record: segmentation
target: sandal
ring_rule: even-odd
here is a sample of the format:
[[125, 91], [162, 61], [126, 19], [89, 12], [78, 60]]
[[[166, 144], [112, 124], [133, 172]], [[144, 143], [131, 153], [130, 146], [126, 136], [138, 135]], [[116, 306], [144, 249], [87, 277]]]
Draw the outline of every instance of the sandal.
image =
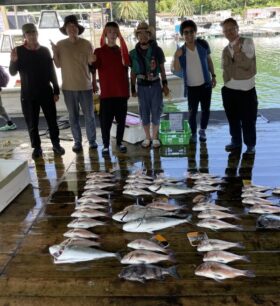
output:
[[151, 144], [151, 140], [150, 139], [146, 139], [142, 142], [141, 146], [144, 148], [148, 148]]
[[154, 139], [152, 142], [153, 146], [153, 148], [159, 148], [161, 145], [159, 140], [158, 139]]

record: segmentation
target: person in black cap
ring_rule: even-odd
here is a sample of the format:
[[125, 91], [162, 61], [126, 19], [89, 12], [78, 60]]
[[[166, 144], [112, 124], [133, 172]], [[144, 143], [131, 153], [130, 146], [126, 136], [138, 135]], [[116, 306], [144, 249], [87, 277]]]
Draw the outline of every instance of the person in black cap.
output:
[[53, 145], [53, 152], [59, 155], [63, 155], [66, 151], [60, 146], [59, 131], [56, 120], [57, 116], [55, 103], [59, 100], [59, 88], [53, 63], [49, 49], [38, 44], [38, 33], [35, 25], [31, 23], [27, 23], [22, 26], [22, 30], [24, 38], [24, 44], [13, 49], [11, 53], [11, 58], [9, 70], [11, 75], [15, 75], [19, 72], [21, 80], [21, 102], [23, 114], [27, 125], [32, 147], [34, 148], [32, 155], [34, 159], [42, 156], [41, 143], [38, 128], [40, 108], [42, 108], [44, 114], [49, 128], [50, 137]]
[[93, 52], [93, 48], [89, 41], [88, 41], [78, 36], [84, 32], [84, 27], [79, 24], [75, 15], [70, 15], [65, 17], [64, 24], [60, 29], [63, 34], [68, 36], [68, 38], [59, 41], [56, 45], [52, 43], [52, 47], [54, 55], [54, 61], [57, 67], [61, 68], [62, 78], [62, 87], [64, 98], [69, 114], [69, 119], [74, 141], [73, 151], [77, 153], [82, 150], [82, 136], [79, 118], [79, 107], [81, 107], [85, 120], [86, 131], [90, 149], [96, 149], [98, 146], [96, 142], [96, 129], [94, 113], [93, 98], [93, 89], [89, 67], [92, 63], [94, 57]]

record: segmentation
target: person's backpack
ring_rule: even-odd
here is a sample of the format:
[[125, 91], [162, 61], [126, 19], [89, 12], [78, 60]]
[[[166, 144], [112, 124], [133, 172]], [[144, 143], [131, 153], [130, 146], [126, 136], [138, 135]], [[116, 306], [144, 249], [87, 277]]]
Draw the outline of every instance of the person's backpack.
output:
[[9, 76], [1, 65], [0, 66], [0, 88], [2, 87], [6, 87], [9, 81]]

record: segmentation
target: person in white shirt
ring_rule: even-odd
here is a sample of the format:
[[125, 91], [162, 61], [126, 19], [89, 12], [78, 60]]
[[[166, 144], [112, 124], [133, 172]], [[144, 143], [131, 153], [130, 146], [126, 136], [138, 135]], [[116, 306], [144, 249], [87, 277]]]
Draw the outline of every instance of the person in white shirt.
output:
[[199, 135], [199, 140], [206, 142], [206, 135], [205, 130], [207, 129], [210, 113], [210, 109], [212, 88], [216, 86], [216, 76], [214, 70], [214, 66], [210, 54], [211, 52], [208, 43], [204, 40], [196, 37], [197, 29], [197, 25], [191, 20], [185, 20], [180, 27], [180, 33], [184, 38], [185, 44], [175, 52], [174, 59], [174, 74], [178, 75], [180, 72], [184, 80], [185, 97], [188, 97], [189, 118], [189, 122], [192, 133], [191, 142], [197, 142], [197, 124], [196, 120], [199, 103], [201, 107], [201, 115]]
[[258, 101], [255, 86], [256, 64], [256, 60], [254, 44], [252, 39], [239, 36], [239, 28], [237, 22], [232, 18], [228, 18], [221, 23], [223, 32], [229, 43], [224, 49], [222, 55], [222, 62], [224, 85], [222, 89], [222, 94], [223, 104], [228, 121], [231, 138], [231, 142], [225, 147], [226, 151], [230, 151], [238, 149], [240, 150], [242, 146], [242, 139], [247, 147], [246, 154], [254, 154], [256, 142], [256, 125]]

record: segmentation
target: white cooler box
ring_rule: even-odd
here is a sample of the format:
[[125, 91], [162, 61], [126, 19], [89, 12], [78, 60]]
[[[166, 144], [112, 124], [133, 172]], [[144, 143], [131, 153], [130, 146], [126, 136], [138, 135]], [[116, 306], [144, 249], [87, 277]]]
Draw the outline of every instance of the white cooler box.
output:
[[[141, 121], [139, 115], [132, 113], [127, 112], [126, 122], [126, 126], [125, 128], [123, 140], [126, 142], [133, 144], [143, 141], [145, 139], [145, 135]], [[117, 125], [115, 121], [112, 123], [111, 134], [112, 137], [116, 137], [116, 131]]]
[[30, 178], [27, 161], [14, 160], [10, 160], [0, 159], [0, 200], [1, 198], [0, 205], [0, 212], [5, 209], [16, 196], [30, 183]]

